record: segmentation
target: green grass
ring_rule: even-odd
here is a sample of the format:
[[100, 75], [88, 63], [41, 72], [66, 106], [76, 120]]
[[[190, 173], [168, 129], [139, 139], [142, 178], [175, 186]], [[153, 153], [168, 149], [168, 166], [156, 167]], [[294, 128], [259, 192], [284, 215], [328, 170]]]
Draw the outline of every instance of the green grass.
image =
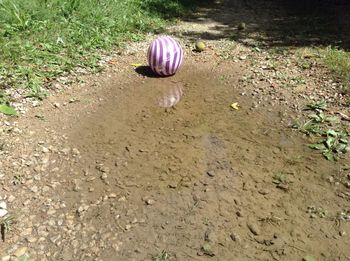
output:
[[170, 260], [170, 256], [165, 250], [163, 251], [162, 252], [162, 253], [158, 255], [158, 256], [154, 258], [154, 261], [168, 261]]
[[340, 80], [342, 82], [343, 86], [342, 90], [339, 90], [344, 93], [349, 93], [350, 89], [350, 53], [340, 49], [332, 48], [331, 49], [330, 47], [325, 50], [324, 55], [324, 59], [326, 64], [330, 69], [336, 78]]
[[30, 97], [42, 98], [46, 95], [42, 87], [51, 80], [77, 67], [88, 68], [92, 70], [97, 69], [97, 62], [102, 50], [109, 50], [127, 41], [141, 41], [145, 32], [161, 30], [171, 19], [185, 14], [201, 1], [179, 0], [49, 0], [0, 0], [0, 90], [11, 87], [27, 89]]

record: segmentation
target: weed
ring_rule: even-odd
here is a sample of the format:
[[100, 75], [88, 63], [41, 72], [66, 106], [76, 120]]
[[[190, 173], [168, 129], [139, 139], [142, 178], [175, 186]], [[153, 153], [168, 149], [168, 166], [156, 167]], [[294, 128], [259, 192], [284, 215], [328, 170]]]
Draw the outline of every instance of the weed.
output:
[[12, 226], [13, 222], [13, 217], [9, 215], [5, 215], [7, 216], [0, 218], [0, 233], [3, 241], [5, 241], [5, 235], [10, 231], [11, 231]]
[[274, 175], [272, 179], [274, 180], [272, 181], [273, 183], [278, 185], [281, 184], [287, 184], [289, 183], [288, 180], [287, 176], [285, 174], [281, 173], [278, 173]]
[[323, 209], [325, 208], [319, 207], [318, 208], [314, 206], [308, 206], [307, 209], [307, 213], [309, 213], [311, 218], [312, 216], [313, 218], [317, 216], [321, 218], [323, 218], [327, 216], [327, 210]]
[[20, 175], [15, 175], [13, 181], [12, 180], [13, 185], [18, 185], [22, 183], [23, 181], [23, 177]]
[[341, 220], [350, 221], [350, 210], [345, 211], [337, 212], [336, 217], [336, 219]]
[[327, 105], [325, 100], [321, 100], [321, 101], [312, 102], [306, 105], [306, 109], [313, 110], [325, 110], [327, 109]]
[[337, 131], [330, 129], [326, 132], [326, 138], [319, 141], [318, 143], [310, 144], [309, 145], [310, 148], [322, 151], [323, 156], [328, 160], [333, 161], [338, 159], [341, 154], [346, 154], [344, 153], [350, 152], [350, 148], [348, 145], [348, 134], [344, 132], [340, 131]]
[[211, 247], [208, 242], [205, 242], [201, 248], [201, 250], [203, 253], [204, 254], [208, 256], [214, 256], [216, 255], [212, 252]]
[[204, 219], [203, 224], [207, 226], [209, 226], [211, 223], [208, 217], [204, 217]]
[[321, 111], [316, 114], [313, 114], [309, 115], [309, 119], [310, 118], [316, 123], [332, 123], [339, 122], [339, 118], [335, 116], [329, 116], [325, 114], [323, 114], [325, 113]]
[[20, 256], [18, 259], [18, 261], [28, 261], [28, 258], [25, 256]]
[[324, 111], [327, 107], [326, 101], [322, 101], [314, 102], [307, 104], [307, 109], [315, 110], [316, 112], [309, 115], [310, 120], [306, 121], [307, 122], [298, 120], [294, 121], [291, 127], [300, 131], [301, 132], [310, 136], [314, 136], [323, 137], [315, 143], [309, 144], [309, 148], [321, 151], [323, 156], [328, 160], [333, 161], [337, 160], [344, 154], [350, 151], [350, 147], [348, 143], [349, 134], [346, 126], [342, 125], [341, 121], [338, 117], [327, 115]]
[[164, 250], [163, 249], [162, 253], [155, 258], [154, 261], [169, 261], [170, 255]]
[[219, 80], [224, 81], [227, 79], [227, 76], [223, 75], [220, 75], [219, 78]]
[[315, 134], [319, 134], [321, 133], [321, 129], [319, 124], [315, 123], [313, 120], [305, 121], [301, 121], [297, 120], [293, 122], [291, 127], [298, 130], [303, 133], [308, 135]]

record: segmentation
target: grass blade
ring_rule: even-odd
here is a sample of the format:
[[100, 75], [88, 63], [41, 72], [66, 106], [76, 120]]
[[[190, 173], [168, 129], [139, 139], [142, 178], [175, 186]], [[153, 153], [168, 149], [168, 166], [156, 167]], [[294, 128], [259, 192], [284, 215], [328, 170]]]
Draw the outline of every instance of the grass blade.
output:
[[0, 113], [2, 113], [6, 115], [14, 116], [18, 115], [17, 114], [16, 110], [12, 107], [8, 106], [4, 104], [0, 104]]

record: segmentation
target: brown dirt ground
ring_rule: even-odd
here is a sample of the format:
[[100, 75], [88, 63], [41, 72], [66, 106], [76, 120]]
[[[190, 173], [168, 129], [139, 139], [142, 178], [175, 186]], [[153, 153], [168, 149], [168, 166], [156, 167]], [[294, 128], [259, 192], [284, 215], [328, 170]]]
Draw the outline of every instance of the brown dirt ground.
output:
[[[2, 180], [4, 194], [26, 191], [26, 198], [19, 198], [8, 207], [17, 213], [17, 227], [0, 246], [5, 256], [14, 253], [13, 245], [24, 245], [31, 260], [152, 260], [165, 250], [171, 260], [300, 260], [308, 254], [318, 260], [350, 260], [349, 240], [350, 222], [336, 220], [336, 213], [349, 209], [350, 192], [348, 188], [331, 180], [344, 174], [341, 169], [350, 159], [332, 164], [304, 145], [309, 141], [286, 126], [296, 111], [282, 104], [269, 105], [268, 100], [256, 109], [253, 96], [241, 95], [245, 91], [252, 90], [254, 86], [243, 87], [240, 80], [250, 67], [245, 61], [223, 60], [210, 50], [200, 54], [191, 52], [187, 46], [185, 64], [175, 76], [167, 78], [149, 77], [136, 72], [129, 64], [144, 60], [144, 49], [132, 55], [117, 56], [107, 71], [99, 75], [83, 77], [86, 84], [76, 84], [59, 94], [51, 96], [39, 107], [33, 108], [24, 116], [11, 122], [20, 130], [19, 134], [10, 134], [5, 146], [8, 151], [7, 161], [1, 163], [3, 171], [12, 177]], [[157, 100], [172, 87], [181, 85], [185, 94], [175, 108], [166, 109], [158, 107]], [[24, 182], [14, 185], [12, 178], [17, 173], [21, 173]], [[282, 175], [287, 181], [283, 184], [274, 184], [274, 177]], [[29, 157], [37, 155], [38, 161], [23, 167]], [[233, 111], [229, 105], [237, 101], [241, 109]], [[21, 233], [29, 226], [30, 236], [21, 237]], [[49, 153], [42, 159], [43, 146], [49, 149]], [[33, 193], [33, 184], [37, 184], [39, 192]], [[300, 102], [291, 96], [290, 102]], [[320, 217], [322, 211], [326, 211], [326, 217]], [[223, 81], [223, 75], [230, 80]]]

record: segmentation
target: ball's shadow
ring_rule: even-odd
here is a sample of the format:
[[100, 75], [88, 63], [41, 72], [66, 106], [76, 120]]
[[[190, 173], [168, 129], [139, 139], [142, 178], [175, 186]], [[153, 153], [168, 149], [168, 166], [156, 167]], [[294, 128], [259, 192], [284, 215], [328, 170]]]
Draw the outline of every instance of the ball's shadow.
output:
[[152, 70], [149, 66], [140, 66], [136, 68], [135, 67], [135, 71], [139, 74], [146, 77], [155, 78], [159, 78], [161, 77], [154, 72]]
[[150, 66], [140, 66], [135, 68], [135, 72], [143, 76], [151, 78], [164, 78], [172, 76], [173, 75], [168, 75], [162, 76], [157, 74], [152, 70]]

